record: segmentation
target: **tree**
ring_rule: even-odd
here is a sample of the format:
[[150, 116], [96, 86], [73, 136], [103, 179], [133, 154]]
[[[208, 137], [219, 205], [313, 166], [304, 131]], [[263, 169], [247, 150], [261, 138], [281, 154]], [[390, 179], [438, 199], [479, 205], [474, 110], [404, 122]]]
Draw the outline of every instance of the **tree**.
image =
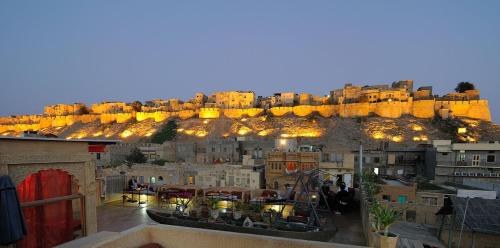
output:
[[463, 93], [468, 90], [474, 90], [475, 88], [474, 84], [469, 82], [462, 82], [458, 83], [455, 89], [456, 92]]
[[139, 112], [141, 111], [142, 103], [139, 101], [135, 101], [131, 103], [131, 107], [135, 110], [133, 111]]
[[147, 162], [147, 158], [146, 157], [138, 148], [134, 148], [131, 152], [126, 158], [126, 159], [128, 162], [137, 163], [143, 163]]
[[77, 111], [77, 114], [81, 115], [85, 115], [90, 113], [89, 109], [87, 107], [83, 107]]
[[156, 132], [152, 138], [152, 143], [162, 144], [166, 141], [170, 141], [174, 139], [176, 137], [177, 131], [177, 124], [175, 120], [169, 120], [166, 125], [162, 126], [162, 128], [157, 132]]

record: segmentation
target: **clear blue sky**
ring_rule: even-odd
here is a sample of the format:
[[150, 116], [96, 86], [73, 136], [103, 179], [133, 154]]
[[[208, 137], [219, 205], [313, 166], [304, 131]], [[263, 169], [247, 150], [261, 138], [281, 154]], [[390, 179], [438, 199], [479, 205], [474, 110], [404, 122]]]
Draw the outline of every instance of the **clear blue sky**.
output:
[[283, 91], [308, 92], [325, 95], [329, 90], [342, 87], [346, 83], [365, 84], [390, 82], [401, 79], [414, 79], [417, 86], [432, 84], [436, 93], [441, 94], [452, 91], [458, 81], [473, 81], [482, 92], [482, 97], [489, 99], [495, 122], [500, 122], [500, 1], [309, 1], [77, 1], [26, 1], [2, 0], [0, 6], [0, 115], [41, 113], [46, 104], [82, 102], [88, 103], [112, 100], [132, 101], [175, 97], [186, 99], [201, 91], [208, 93], [221, 90], [253, 90], [261, 96]]

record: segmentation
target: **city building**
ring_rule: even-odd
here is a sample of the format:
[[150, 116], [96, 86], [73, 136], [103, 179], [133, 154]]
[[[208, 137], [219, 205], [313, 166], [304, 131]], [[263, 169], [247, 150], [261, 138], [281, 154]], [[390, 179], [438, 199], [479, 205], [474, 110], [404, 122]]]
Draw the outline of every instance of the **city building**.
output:
[[500, 143], [497, 141], [490, 141], [474, 143], [454, 143], [449, 140], [433, 140], [433, 150], [435, 155], [433, 160], [429, 161], [430, 164], [435, 165], [435, 172], [434, 179], [437, 183], [450, 182], [484, 188], [493, 188], [500, 186], [500, 161], [497, 159], [500, 155]]
[[226, 109], [235, 108], [251, 108], [255, 107], [256, 101], [255, 93], [251, 91], [227, 91], [225, 92], [216, 92], [212, 97], [215, 101], [216, 106], [220, 108]]
[[[419, 146], [402, 148], [385, 146], [381, 149], [369, 150], [363, 150], [363, 170], [374, 171], [376, 174], [384, 176], [407, 177], [414, 177], [418, 175], [424, 176], [426, 168], [426, 145], [417, 145]], [[354, 150], [354, 162], [358, 167], [359, 161], [359, 150]]]
[[197, 173], [195, 177], [194, 185], [204, 188], [209, 187], [239, 187], [251, 190], [262, 188], [261, 187], [263, 176], [263, 170], [258, 166], [227, 165], [221, 165], [209, 166], [201, 166], [193, 167], [196, 169]]
[[323, 179], [332, 181], [334, 185], [339, 181], [341, 181], [345, 183], [347, 187], [353, 187], [353, 181], [354, 169], [356, 165], [354, 163], [354, 154], [349, 151], [343, 152], [335, 151], [330, 152], [325, 152], [321, 153], [321, 160], [319, 163], [319, 167], [324, 173]]
[[278, 190], [285, 190], [289, 186], [294, 186], [297, 177], [295, 173], [319, 168], [320, 154], [319, 152], [291, 152], [277, 151], [268, 153], [265, 172], [266, 188]]

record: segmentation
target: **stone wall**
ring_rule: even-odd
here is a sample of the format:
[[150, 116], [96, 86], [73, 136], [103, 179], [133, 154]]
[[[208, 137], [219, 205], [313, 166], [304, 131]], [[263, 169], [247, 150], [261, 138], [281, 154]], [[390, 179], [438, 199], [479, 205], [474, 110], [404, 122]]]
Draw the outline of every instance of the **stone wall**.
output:
[[472, 100], [468, 101], [436, 101], [434, 105], [434, 110], [441, 113], [444, 115], [449, 113], [451, 116], [460, 117], [466, 117], [488, 121], [491, 121], [491, 114], [489, 109], [489, 105], [487, 100]]
[[348, 248], [365, 247], [335, 243], [331, 243], [276, 237], [271, 236], [250, 234], [187, 227], [155, 224], [148, 225], [144, 224], [124, 231], [119, 233], [104, 232], [77, 240], [72, 241], [59, 246], [61, 248], [74, 248], [78, 247], [97, 248], [112, 248], [117, 247], [130, 248], [139, 247], [151, 243], [157, 243], [163, 247], [176, 248], [180, 248], [203, 247], [207, 248], [226, 247], [237, 248], [260, 247], [267, 248], [271, 247], [282, 248]]
[[[373, 114], [388, 118], [397, 118], [408, 114], [418, 118], [433, 118], [436, 114], [443, 118], [454, 117], [465, 117], [487, 121], [491, 121], [491, 115], [487, 100], [453, 101], [431, 100], [414, 100], [410, 97], [407, 101], [398, 101], [368, 102], [333, 105], [300, 105], [292, 107], [273, 107], [267, 110], [268, 114], [278, 117], [290, 114], [300, 117], [304, 117], [316, 114], [326, 118], [337, 116], [345, 118], [365, 117]], [[200, 108], [191, 110], [144, 112], [128, 111], [113, 113], [74, 115], [58, 115], [54, 116], [40, 115], [27, 115], [7, 117], [0, 117], [0, 133], [9, 131], [20, 132], [31, 130], [35, 131], [46, 128], [70, 126], [78, 122], [87, 123], [98, 121], [102, 124], [117, 123], [124, 123], [134, 120], [138, 122], [153, 118], [155, 122], [162, 122], [169, 118], [179, 118], [183, 120], [192, 118], [213, 119], [224, 117], [237, 119], [247, 117], [254, 117], [264, 114], [265, 109], [259, 108], [233, 109], [209, 108]], [[105, 105], [92, 106], [98, 111], [108, 111], [112, 108], [116, 108], [117, 104], [103, 104]], [[129, 107], [118, 104], [122, 107]]]
[[434, 108], [435, 102], [434, 100], [420, 100], [418, 101], [413, 101], [413, 103], [411, 109], [411, 114], [416, 117], [419, 118], [432, 118], [435, 116], [435, 112]]

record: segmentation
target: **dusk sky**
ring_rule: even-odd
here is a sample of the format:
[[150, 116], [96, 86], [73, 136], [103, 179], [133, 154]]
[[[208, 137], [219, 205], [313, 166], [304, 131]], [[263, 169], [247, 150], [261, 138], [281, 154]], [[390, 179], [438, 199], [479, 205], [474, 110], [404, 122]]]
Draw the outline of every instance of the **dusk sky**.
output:
[[435, 93], [442, 95], [452, 91], [459, 81], [473, 81], [481, 91], [481, 96], [489, 100], [494, 122], [500, 122], [500, 1], [349, 1], [79, 1], [13, 1], [5, 0], [0, 3], [0, 115], [29, 114], [42, 113], [44, 105], [60, 103], [146, 100], [158, 98], [190, 98], [197, 92], [209, 93], [225, 90], [253, 90], [259, 95], [268, 95], [282, 91], [307, 92], [322, 95], [347, 83], [363, 85], [385, 83], [403, 79], [414, 79], [417, 86], [433, 85]]

